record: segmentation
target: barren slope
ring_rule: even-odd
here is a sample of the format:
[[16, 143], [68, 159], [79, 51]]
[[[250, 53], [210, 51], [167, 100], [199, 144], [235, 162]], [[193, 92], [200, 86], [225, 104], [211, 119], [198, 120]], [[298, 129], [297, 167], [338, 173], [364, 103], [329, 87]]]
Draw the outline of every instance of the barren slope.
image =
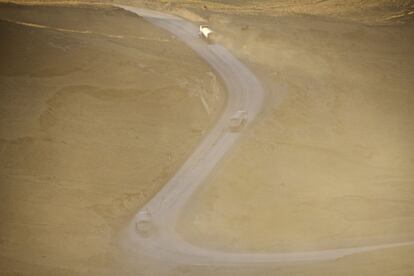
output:
[[[411, 24], [401, 27], [373, 28], [355, 24], [334, 22], [312, 18], [287, 18], [229, 17], [222, 16], [212, 18], [213, 26], [224, 36], [223, 41], [258, 70], [267, 81], [270, 93], [267, 110], [261, 120], [252, 129], [225, 164], [190, 203], [178, 228], [184, 236], [198, 245], [232, 251], [242, 250], [287, 252], [298, 250], [310, 250], [376, 244], [413, 239], [414, 225], [414, 146], [413, 142], [414, 130], [411, 120], [414, 115], [414, 83], [411, 77], [414, 71], [414, 57], [412, 53], [413, 34]], [[390, 249], [389, 262], [400, 256]], [[254, 21], [250, 29], [243, 31], [242, 27]]]
[[236, 14], [278, 15], [295, 14], [316, 15], [355, 20], [370, 23], [385, 23], [391, 20], [412, 20], [414, 17], [414, 2], [410, 0], [349, 0], [345, 1], [339, 0], [327, 0], [323, 1], [317, 0], [237, 0], [215, 0], [203, 1], [197, 0], [187, 1], [171, 0], [169, 6], [186, 7], [192, 9], [195, 7], [208, 11]]
[[0, 0], [0, 2], [37, 3], [43, 4], [48, 3], [63, 3], [68, 4], [91, 3], [96, 5], [107, 4], [120, 4], [132, 6], [145, 7], [172, 12], [196, 21], [200, 20], [200, 15], [206, 19], [216, 13], [240, 15], [265, 15], [269, 16], [298, 15], [312, 15], [350, 20], [372, 24], [391, 24], [412, 21], [414, 17], [414, 0], [349, 0], [345, 1], [339, 0], [252, 0], [167, 0], [152, 1], [144, 0], [58, 0]]
[[135, 16], [113, 9], [98, 9], [0, 6], [0, 35], [2, 39], [0, 46], [0, 151], [0, 194], [1, 198], [0, 217], [0, 270], [2, 274], [55, 275], [73, 274], [100, 275], [110, 272], [119, 254], [114, 238], [136, 210], [154, 195], [177, 169], [213, 122], [224, 101], [219, 82], [213, 81], [209, 67], [175, 38]]

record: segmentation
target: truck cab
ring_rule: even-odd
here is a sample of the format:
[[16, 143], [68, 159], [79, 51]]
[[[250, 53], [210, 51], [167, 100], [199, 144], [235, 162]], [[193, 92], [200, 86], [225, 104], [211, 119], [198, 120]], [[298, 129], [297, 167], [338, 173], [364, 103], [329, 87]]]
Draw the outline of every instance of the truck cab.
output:
[[152, 217], [150, 212], [146, 209], [140, 211], [139, 212], [136, 216], [135, 222], [136, 230], [139, 233], [145, 236], [149, 235], [152, 229]]
[[241, 130], [245, 125], [247, 123], [248, 115], [247, 111], [243, 110], [238, 110], [235, 114], [230, 117], [229, 123], [229, 127], [230, 131], [235, 132], [237, 132]]
[[210, 28], [208, 25], [200, 25], [199, 30], [199, 35], [208, 42], [211, 43], [212, 41], [212, 37], [214, 33]]

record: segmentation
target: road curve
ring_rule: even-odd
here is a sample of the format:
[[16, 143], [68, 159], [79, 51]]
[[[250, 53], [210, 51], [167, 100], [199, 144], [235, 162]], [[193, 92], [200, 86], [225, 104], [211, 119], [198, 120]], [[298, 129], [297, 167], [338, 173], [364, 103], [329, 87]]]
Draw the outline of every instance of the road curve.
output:
[[239, 61], [225, 48], [216, 44], [207, 44], [198, 37], [198, 27], [183, 19], [169, 14], [144, 9], [121, 5], [115, 6], [143, 17], [151, 23], [168, 31], [184, 42], [208, 63], [225, 82], [228, 93], [228, 99], [227, 104], [221, 116], [213, 128], [183, 165], [156, 196], [142, 208], [149, 211], [152, 216], [152, 223], [155, 230], [149, 235], [143, 235], [136, 231], [136, 218], [131, 222], [127, 230], [127, 236], [124, 242], [125, 246], [137, 248], [144, 254], [169, 261], [202, 265], [220, 264], [224, 265], [233, 264], [244, 264], [310, 261], [334, 259], [353, 254], [399, 246], [414, 245], [414, 241], [360, 247], [286, 253], [268, 253], [226, 252], [198, 247], [182, 239], [174, 230], [179, 213], [196, 189], [203, 184], [207, 177], [239, 138], [241, 133], [229, 131], [228, 126], [229, 118], [238, 110], [248, 110], [248, 126], [254, 120], [263, 107], [265, 93], [258, 79]]

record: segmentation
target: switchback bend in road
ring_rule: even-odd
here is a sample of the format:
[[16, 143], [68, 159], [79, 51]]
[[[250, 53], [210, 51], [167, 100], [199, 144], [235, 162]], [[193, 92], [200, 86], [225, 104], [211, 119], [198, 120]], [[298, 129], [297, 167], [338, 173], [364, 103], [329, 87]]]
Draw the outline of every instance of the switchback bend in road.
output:
[[208, 176], [240, 137], [241, 133], [229, 131], [229, 120], [233, 114], [239, 110], [246, 110], [248, 115], [247, 126], [254, 120], [263, 107], [265, 93], [259, 81], [252, 72], [223, 47], [217, 44], [208, 44], [199, 38], [197, 26], [179, 17], [155, 11], [127, 6], [117, 5], [118, 7], [142, 17], [151, 23], [168, 31], [184, 42], [209, 64], [222, 79], [226, 85], [228, 96], [227, 104], [216, 124], [183, 165], [154, 198], [149, 201], [143, 208], [151, 216], [152, 232], [145, 235], [136, 230], [137, 217], [129, 224], [125, 244], [138, 248], [141, 253], [174, 262], [204, 265], [212, 265], [275, 263], [325, 260], [334, 259], [357, 253], [407, 245], [414, 245], [414, 241], [359, 247], [284, 253], [271, 252], [267, 253], [228, 252], [198, 247], [184, 240], [176, 233], [175, 228], [178, 215], [196, 189], [203, 184]]

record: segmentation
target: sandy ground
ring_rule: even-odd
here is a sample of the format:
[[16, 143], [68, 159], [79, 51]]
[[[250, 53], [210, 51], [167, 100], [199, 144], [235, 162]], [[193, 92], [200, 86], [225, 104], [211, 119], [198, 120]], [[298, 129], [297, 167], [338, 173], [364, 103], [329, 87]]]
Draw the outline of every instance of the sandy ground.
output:
[[[211, 19], [215, 28], [223, 35], [222, 41], [253, 67], [260, 71], [269, 88], [268, 108], [262, 117], [211, 180], [193, 199], [178, 228], [192, 242], [204, 246], [228, 250], [283, 251], [305, 250], [365, 245], [414, 239], [414, 141], [414, 128], [411, 121], [414, 115], [414, 83], [413, 26], [409, 24], [402, 27], [373, 27], [310, 17], [290, 17], [270, 18], [217, 16]], [[390, 250], [384, 255], [388, 265], [400, 257], [398, 250]], [[399, 272], [406, 272], [407, 264], [401, 265]], [[373, 271], [378, 263], [372, 262]], [[248, 24], [252, 27], [242, 30]]]
[[[213, 90], [211, 78], [205, 75], [209, 68], [171, 36], [135, 18], [113, 11], [44, 8], [30, 9], [1, 7], [0, 36], [10, 38], [1, 43], [1, 88], [1, 211], [0, 269], [7, 275], [247, 275], [413, 275], [414, 247], [390, 249], [356, 255], [329, 262], [275, 266], [225, 267], [196, 267], [163, 263], [140, 256], [125, 256], [116, 246], [114, 237], [134, 212], [159, 189], [176, 170], [212, 122], [223, 101], [223, 94], [207, 92]], [[414, 129], [411, 122], [414, 114], [414, 87], [413, 24], [375, 27], [344, 21], [344, 17], [369, 24], [411, 21], [412, 1], [359, 1], [340, 5], [342, 1], [322, 1], [318, 4], [281, 1], [279, 7], [254, 10], [244, 1], [204, 6], [201, 1], [169, 2], [180, 5], [210, 20], [211, 24], [222, 36], [220, 40], [258, 73], [269, 91], [266, 111], [204, 188], [195, 196], [177, 228], [184, 237], [196, 244], [225, 250], [282, 251], [374, 244], [414, 239]], [[212, 111], [208, 117], [199, 95], [204, 95]], [[144, 5], [146, 1], [118, 1]], [[296, 12], [313, 16], [292, 16]], [[41, 26], [26, 26], [24, 22]]]
[[157, 9], [174, 13], [194, 21], [199, 21], [210, 17], [217, 13], [231, 15], [261, 15], [270, 16], [293, 15], [313, 15], [338, 19], [338, 18], [371, 24], [379, 25], [401, 23], [414, 20], [414, 1], [410, 0], [321, 0], [223, 0], [143, 0], [40, 0], [0, 0], [0, 2], [41, 3], [68, 3], [72, 4], [89, 3], [96, 5], [109, 4], [119, 4]]
[[2, 275], [74, 275], [78, 274], [97, 275], [110, 271], [119, 254], [115, 237], [137, 209], [155, 194], [176, 170], [214, 121], [224, 102], [224, 94], [219, 83], [213, 81], [209, 67], [175, 38], [140, 19], [120, 11], [108, 9], [53, 8], [0, 6], [0, 35], [2, 39], [0, 46], [0, 135], [0, 193], [1, 197], [0, 218], [0, 270]]
[[385, 24], [410, 21], [414, 20], [414, 2], [410, 0], [322, 0], [259, 0], [191, 0], [183, 1], [179, 0], [157, 1], [151, 1], [117, 0], [135, 4], [146, 5], [154, 7], [160, 7], [159, 1], [163, 3], [161, 9], [180, 10], [185, 9], [209, 15], [210, 12], [216, 13], [240, 15], [264, 15], [269, 16], [292, 15], [314, 15], [326, 17], [340, 18], [372, 24]]

